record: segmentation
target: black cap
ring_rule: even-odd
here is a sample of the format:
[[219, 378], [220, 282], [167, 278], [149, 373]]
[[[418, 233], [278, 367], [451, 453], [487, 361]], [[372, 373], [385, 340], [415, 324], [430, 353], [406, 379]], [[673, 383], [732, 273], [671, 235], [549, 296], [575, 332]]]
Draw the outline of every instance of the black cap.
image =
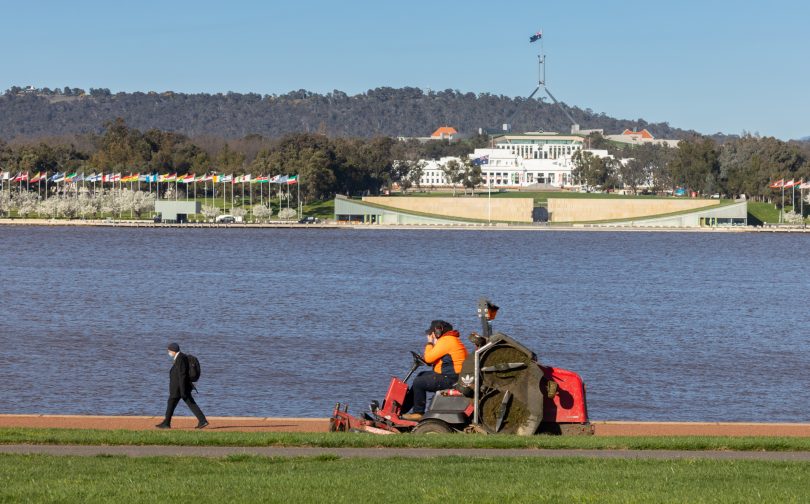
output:
[[445, 321], [441, 320], [433, 320], [429, 328], [426, 332], [428, 334], [433, 333], [438, 331], [439, 335], [444, 334], [444, 333], [453, 329], [453, 326], [449, 323]]
[[174, 352], [179, 352], [180, 350], [180, 348], [178, 344], [173, 342], [173, 343], [168, 344], [168, 345], [167, 349]]

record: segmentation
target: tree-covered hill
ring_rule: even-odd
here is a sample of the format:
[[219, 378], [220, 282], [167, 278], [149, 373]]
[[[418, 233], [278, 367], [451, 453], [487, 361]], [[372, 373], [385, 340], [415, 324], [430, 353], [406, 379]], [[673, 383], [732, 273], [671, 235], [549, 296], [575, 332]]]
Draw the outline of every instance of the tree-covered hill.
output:
[[[106, 89], [92, 89], [88, 92], [73, 87], [60, 90], [21, 88], [14, 86], [0, 96], [0, 138], [7, 140], [40, 138], [86, 133], [100, 133], [105, 123], [119, 117], [132, 127], [145, 130], [153, 128], [181, 133], [192, 137], [209, 136], [234, 139], [256, 134], [273, 138], [295, 132], [319, 132], [332, 136], [362, 137], [385, 136], [427, 136], [439, 125], [453, 125], [463, 134], [474, 134], [481, 128], [497, 129], [517, 111], [512, 122], [514, 131], [570, 131], [570, 123], [560, 109], [549, 103], [486, 93], [463, 93], [452, 90], [424, 92], [417, 88], [379, 88], [351, 96], [338, 90], [322, 95], [302, 90], [280, 95], [262, 95], [253, 93], [199, 94], [141, 92], [112, 94]], [[583, 128], [603, 128], [606, 134], [618, 133], [627, 128], [646, 128], [659, 138], [687, 138], [692, 132], [672, 128], [666, 123], [651, 124], [641, 119], [622, 120], [574, 107], [569, 111]]]

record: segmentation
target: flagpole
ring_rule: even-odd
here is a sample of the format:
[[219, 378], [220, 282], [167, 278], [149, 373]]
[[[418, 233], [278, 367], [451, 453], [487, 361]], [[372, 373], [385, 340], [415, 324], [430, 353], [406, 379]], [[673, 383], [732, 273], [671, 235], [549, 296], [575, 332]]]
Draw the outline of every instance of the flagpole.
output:
[[782, 194], [782, 206], [780, 210], [780, 218], [779, 222], [781, 223], [783, 222], [784, 206], [784, 183], [783, 181], [781, 190]]

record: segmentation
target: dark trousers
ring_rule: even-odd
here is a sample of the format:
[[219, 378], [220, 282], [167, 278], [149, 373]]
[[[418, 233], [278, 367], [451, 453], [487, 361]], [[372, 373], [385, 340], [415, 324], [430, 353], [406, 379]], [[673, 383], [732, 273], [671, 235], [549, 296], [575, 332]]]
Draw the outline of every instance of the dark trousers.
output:
[[405, 413], [412, 408], [414, 413], [424, 414], [426, 406], [427, 392], [434, 392], [452, 388], [458, 380], [458, 375], [444, 375], [436, 373], [432, 371], [423, 371], [413, 379], [411, 386], [408, 391], [401, 413]]
[[[206, 421], [206, 417], [201, 410], [192, 396], [188, 395], [186, 398], [182, 398], [192, 412], [200, 423]], [[165, 417], [163, 423], [169, 425], [170, 423], [175, 409], [182, 397], [177, 397], [169, 397]]]

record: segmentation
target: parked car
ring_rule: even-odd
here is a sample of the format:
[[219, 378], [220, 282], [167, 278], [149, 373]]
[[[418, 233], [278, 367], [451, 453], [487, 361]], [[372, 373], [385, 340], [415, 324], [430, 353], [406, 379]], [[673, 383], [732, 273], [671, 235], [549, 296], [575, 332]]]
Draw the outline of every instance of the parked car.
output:
[[298, 221], [299, 224], [316, 224], [321, 222], [320, 219], [316, 218], [317, 217], [307, 216], [309, 217], [305, 217]]
[[236, 222], [236, 218], [232, 215], [221, 215], [216, 218], [215, 222], [218, 223], [222, 223], [227, 224]]

